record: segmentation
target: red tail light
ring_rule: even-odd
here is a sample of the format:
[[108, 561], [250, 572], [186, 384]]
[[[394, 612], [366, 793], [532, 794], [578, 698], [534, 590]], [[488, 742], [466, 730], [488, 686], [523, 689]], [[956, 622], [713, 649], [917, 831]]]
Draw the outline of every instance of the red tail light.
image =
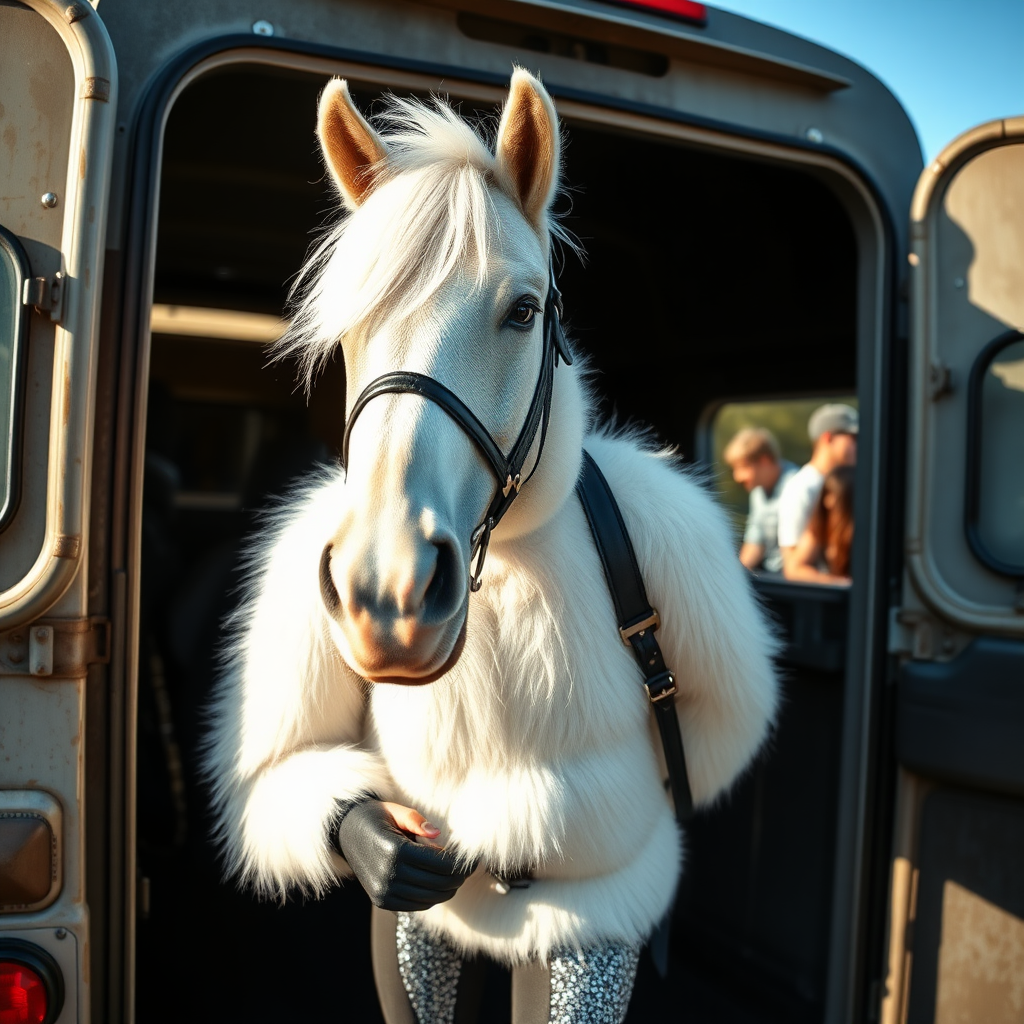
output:
[[37, 973], [26, 966], [12, 961], [0, 961], [0, 1024], [43, 1024], [48, 1014], [48, 998], [43, 980]]
[[63, 1005], [64, 993], [63, 977], [55, 960], [41, 947], [22, 940], [0, 938], [0, 1024], [51, 1024], [59, 1015]]
[[664, 15], [702, 26], [707, 23], [707, 14], [706, 5], [692, 0], [603, 0], [618, 5], [643, 10], [653, 13]]

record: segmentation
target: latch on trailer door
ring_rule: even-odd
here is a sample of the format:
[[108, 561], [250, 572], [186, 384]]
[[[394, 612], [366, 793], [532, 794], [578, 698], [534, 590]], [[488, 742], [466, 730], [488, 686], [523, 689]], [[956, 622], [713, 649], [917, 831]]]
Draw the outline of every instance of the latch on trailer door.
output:
[[109, 663], [110, 658], [110, 620], [99, 617], [75, 619], [47, 619], [0, 633], [0, 676], [32, 676], [38, 678], [72, 678], [85, 676], [89, 665]]
[[935, 656], [935, 625], [929, 617], [921, 612], [897, 607], [889, 609], [888, 654], [907, 656], [915, 660], [933, 660]]
[[50, 317], [51, 321], [58, 323], [62, 322], [66, 287], [66, 277], [62, 271], [57, 271], [52, 278], [42, 277], [27, 278], [23, 283], [22, 304], [34, 307], [40, 314]]
[[925, 610], [910, 608], [890, 608], [887, 650], [889, 654], [918, 661], [946, 661], [958, 655], [970, 641], [970, 636], [931, 616]]

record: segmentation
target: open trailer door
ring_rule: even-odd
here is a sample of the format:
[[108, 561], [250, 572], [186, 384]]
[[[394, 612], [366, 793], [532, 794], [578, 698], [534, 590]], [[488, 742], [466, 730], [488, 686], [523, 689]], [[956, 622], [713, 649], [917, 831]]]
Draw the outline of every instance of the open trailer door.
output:
[[106, 650], [104, 623], [89, 620], [87, 608], [88, 517], [98, 320], [114, 122], [116, 80], [113, 52], [103, 24], [87, 2], [28, 0], [0, 5], [0, 464], [0, 973], [0, 1020], [44, 1020], [49, 1024], [86, 1020], [88, 1015], [88, 916], [85, 902], [83, 812], [83, 729], [87, 670]]
[[1024, 1012], [1024, 663], [1024, 303], [1024, 121], [1024, 117], [989, 123], [958, 138], [924, 171], [916, 191], [911, 214], [912, 324], [905, 569], [902, 607], [893, 611], [891, 650], [901, 659], [897, 678], [896, 755], [899, 766], [891, 887], [888, 969], [881, 1016], [883, 1024], [966, 1021], [1008, 1024]]

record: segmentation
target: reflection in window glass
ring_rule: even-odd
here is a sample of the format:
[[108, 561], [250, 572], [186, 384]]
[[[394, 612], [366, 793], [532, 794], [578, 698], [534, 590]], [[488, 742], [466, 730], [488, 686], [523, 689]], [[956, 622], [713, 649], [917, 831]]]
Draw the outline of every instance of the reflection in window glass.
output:
[[812, 412], [825, 403], [843, 403], [858, 408], [857, 398], [850, 396], [831, 396], [799, 399], [787, 399], [723, 404], [717, 411], [711, 423], [709, 455], [713, 465], [719, 495], [740, 532], [743, 528], [748, 508], [748, 495], [744, 488], [735, 482], [723, 458], [723, 451], [733, 437], [742, 429], [748, 427], [761, 427], [772, 431], [779, 443], [782, 458], [800, 466], [810, 459], [812, 446], [806, 426]]
[[1024, 340], [1019, 340], [1002, 349], [991, 362], [983, 379], [981, 397], [980, 465], [978, 535], [986, 549], [1000, 561], [1024, 569], [1024, 456], [1021, 449], [1024, 436]]
[[27, 269], [27, 263], [19, 244], [13, 235], [0, 227], [0, 525], [6, 520], [16, 499], [16, 472], [15, 459], [17, 451], [18, 380], [20, 376], [20, 362], [24, 357], [22, 350], [22, 340], [25, 311], [21, 304], [21, 288]]

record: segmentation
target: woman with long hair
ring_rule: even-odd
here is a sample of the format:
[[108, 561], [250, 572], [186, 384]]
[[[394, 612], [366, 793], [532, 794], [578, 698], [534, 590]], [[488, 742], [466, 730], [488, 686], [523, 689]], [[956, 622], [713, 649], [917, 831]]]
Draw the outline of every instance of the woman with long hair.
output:
[[854, 532], [853, 503], [855, 467], [841, 464], [825, 477], [822, 489], [808, 524], [794, 552], [794, 564], [787, 578], [805, 582], [837, 584], [849, 584], [851, 580], [851, 552]]

